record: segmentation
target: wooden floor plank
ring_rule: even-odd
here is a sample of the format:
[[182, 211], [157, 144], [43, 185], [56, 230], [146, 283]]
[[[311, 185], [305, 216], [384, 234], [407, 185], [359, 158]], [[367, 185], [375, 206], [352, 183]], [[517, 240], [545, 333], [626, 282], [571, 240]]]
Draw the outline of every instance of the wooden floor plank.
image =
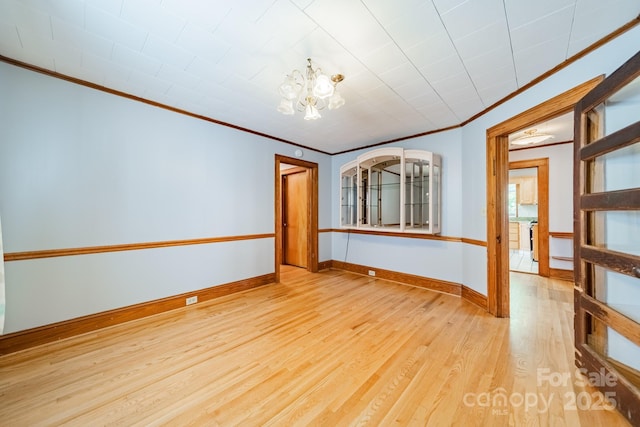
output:
[[[513, 425], [626, 426], [626, 422], [616, 411], [573, 409], [566, 398], [583, 392], [593, 396], [594, 390], [575, 383], [573, 357], [573, 309], [571, 284], [528, 274], [511, 273], [512, 319], [498, 319], [458, 297], [337, 270], [312, 274], [300, 269], [283, 267], [280, 283], [256, 288], [136, 321], [0, 357], [0, 424], [15, 426], [48, 425], [213, 425], [283, 426], [300, 425], [492, 426]], [[571, 376], [565, 385], [540, 381], [540, 371]], [[550, 406], [527, 407], [516, 399], [529, 396], [549, 400]]]

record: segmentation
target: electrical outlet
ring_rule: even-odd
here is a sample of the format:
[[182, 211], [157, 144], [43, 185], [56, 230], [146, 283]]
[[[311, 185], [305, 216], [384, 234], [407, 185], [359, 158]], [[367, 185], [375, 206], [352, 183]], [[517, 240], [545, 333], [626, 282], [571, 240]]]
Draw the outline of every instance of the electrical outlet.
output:
[[186, 305], [189, 305], [194, 304], [198, 302], [198, 298], [197, 296], [194, 296], [186, 298]]
[[373, 270], [369, 270], [368, 273], [369, 276], [376, 276], [376, 272]]

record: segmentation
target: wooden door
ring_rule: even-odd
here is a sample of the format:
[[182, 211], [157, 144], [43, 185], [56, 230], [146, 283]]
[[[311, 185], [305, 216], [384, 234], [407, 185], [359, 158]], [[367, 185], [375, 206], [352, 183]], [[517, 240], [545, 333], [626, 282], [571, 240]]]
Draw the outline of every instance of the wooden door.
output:
[[297, 170], [292, 173], [285, 173], [282, 175], [283, 209], [283, 263], [306, 268], [307, 264], [308, 239], [309, 223], [309, 208], [307, 203], [309, 191], [308, 178], [308, 171], [304, 168], [302, 171]]
[[575, 220], [574, 241], [575, 265], [575, 332], [576, 362], [589, 379], [604, 395], [604, 407], [618, 409], [634, 425], [640, 425], [640, 120], [640, 52], [584, 97], [576, 106], [575, 122], [574, 191]]

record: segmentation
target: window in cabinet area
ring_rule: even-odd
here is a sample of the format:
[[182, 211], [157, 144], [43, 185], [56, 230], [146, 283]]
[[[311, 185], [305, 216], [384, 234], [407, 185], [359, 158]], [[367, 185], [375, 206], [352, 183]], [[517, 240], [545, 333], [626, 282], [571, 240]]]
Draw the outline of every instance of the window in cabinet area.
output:
[[[431, 233], [440, 233], [441, 164], [439, 155], [420, 150], [405, 150], [401, 148], [383, 148], [364, 153], [354, 161], [341, 166], [341, 226], [346, 227], [368, 228], [383, 231]], [[355, 221], [353, 214], [354, 207], [357, 212]], [[357, 182], [354, 187], [354, 177]]]
[[508, 183], [508, 205], [509, 217], [513, 218], [518, 216], [518, 200], [517, 193], [518, 191], [517, 184], [513, 183]]

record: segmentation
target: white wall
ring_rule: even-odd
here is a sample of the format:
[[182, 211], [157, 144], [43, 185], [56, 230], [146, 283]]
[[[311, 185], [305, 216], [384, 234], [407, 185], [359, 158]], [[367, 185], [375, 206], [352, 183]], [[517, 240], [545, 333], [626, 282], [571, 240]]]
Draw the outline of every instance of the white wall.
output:
[[[0, 147], [0, 203], [5, 253], [267, 233], [274, 233], [274, 154], [292, 156], [296, 147], [77, 85], [0, 62], [0, 128], [3, 132]], [[11, 332], [274, 272], [274, 240], [266, 239], [10, 262], [6, 263], [6, 332]], [[305, 149], [305, 160], [319, 163], [319, 228], [330, 227], [331, 157]], [[320, 261], [330, 259], [330, 242], [323, 235], [320, 241]]]

